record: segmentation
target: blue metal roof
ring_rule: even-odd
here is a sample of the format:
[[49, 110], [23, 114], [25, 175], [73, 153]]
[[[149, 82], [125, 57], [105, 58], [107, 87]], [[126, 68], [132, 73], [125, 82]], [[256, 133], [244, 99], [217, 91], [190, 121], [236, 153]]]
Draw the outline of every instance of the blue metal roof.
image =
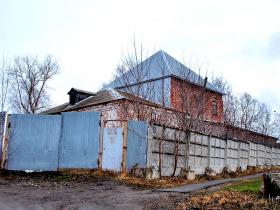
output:
[[[118, 78], [117, 78], [107, 85], [107, 87], [115, 88], [123, 86], [122, 82], [125, 77], [126, 83], [132, 84], [149, 80], [170, 76], [174, 76], [200, 86], [204, 84], [204, 79], [199, 75], [189, 68], [162, 50], [160, 50], [154, 54], [122, 75]], [[219, 90], [215, 87], [209, 82], [206, 83], [206, 88], [219, 93], [224, 94], [221, 90]], [[128, 80], [129, 77], [129, 82]]]

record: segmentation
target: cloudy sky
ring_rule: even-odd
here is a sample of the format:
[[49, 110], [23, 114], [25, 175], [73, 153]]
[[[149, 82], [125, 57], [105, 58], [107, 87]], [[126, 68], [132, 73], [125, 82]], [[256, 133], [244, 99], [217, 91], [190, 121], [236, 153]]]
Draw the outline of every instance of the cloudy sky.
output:
[[164, 1], [141, 0], [136, 1], [128, 0], [109, 1], [103, 0], [0, 0], [0, 55], [10, 58], [15, 56], [28, 54], [41, 57], [50, 54], [57, 58], [61, 68], [61, 73], [50, 83], [52, 104], [58, 104], [68, 100], [66, 93], [72, 87], [94, 91], [98, 90], [102, 84], [112, 78], [113, 73], [123, 54], [129, 50], [134, 36], [138, 42], [142, 42], [147, 55], [156, 51], [162, 49], [180, 61], [187, 60], [191, 55], [208, 62], [208, 72], [214, 72], [218, 75], [222, 74], [232, 85], [236, 93], [248, 92], [260, 100], [267, 103], [274, 109], [280, 107], [280, 0], [237, 0], [233, 1], [215, 0], [180, 0]]

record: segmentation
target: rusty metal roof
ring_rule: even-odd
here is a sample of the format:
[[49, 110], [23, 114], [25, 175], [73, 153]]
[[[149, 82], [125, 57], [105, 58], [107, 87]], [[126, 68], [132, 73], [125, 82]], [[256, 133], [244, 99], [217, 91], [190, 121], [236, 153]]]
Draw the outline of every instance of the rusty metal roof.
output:
[[113, 101], [124, 99], [131, 100], [140, 99], [143, 103], [155, 106], [160, 106], [160, 105], [136, 96], [132, 94], [118, 90], [109, 88], [109, 89], [102, 90], [87, 98], [73, 105], [72, 105], [68, 102], [57, 106], [43, 112], [40, 114], [53, 114], [70, 111], [79, 109], [91, 106], [102, 104]]

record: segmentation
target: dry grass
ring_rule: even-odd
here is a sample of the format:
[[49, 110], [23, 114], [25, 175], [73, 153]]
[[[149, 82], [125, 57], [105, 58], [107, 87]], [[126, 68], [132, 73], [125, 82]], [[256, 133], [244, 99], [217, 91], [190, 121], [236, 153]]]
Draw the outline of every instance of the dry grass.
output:
[[144, 189], [165, 188], [174, 187], [187, 184], [199, 183], [215, 179], [220, 179], [228, 177], [238, 177], [246, 175], [272, 171], [279, 171], [279, 168], [275, 168], [271, 169], [261, 169], [249, 170], [241, 172], [229, 173], [223, 173], [213, 177], [203, 175], [201, 176], [196, 176], [196, 179], [192, 181], [179, 177], [163, 177], [159, 179], [148, 180], [148, 179], [129, 176], [123, 176], [113, 172], [104, 172], [100, 175], [97, 170], [87, 169], [79, 169], [61, 170], [57, 172], [49, 172], [33, 173], [17, 172], [1, 171], [0, 174], [1, 177], [6, 180], [24, 181], [28, 181], [36, 182], [36, 184], [40, 185], [40, 182], [45, 181], [49, 182], [49, 184], [53, 184], [57, 185], [86, 183], [102, 181], [112, 179], [120, 183], [129, 185], [140, 189]]
[[175, 177], [163, 177], [159, 179], [147, 180], [149, 179], [135, 177], [131, 176], [115, 176], [114, 178], [122, 183], [126, 184], [140, 188], [165, 188], [174, 187], [187, 184], [199, 183], [204, 182], [210, 180], [214, 180], [218, 179], [229, 178], [229, 177], [233, 178], [260, 173], [275, 171], [280, 171], [280, 169], [278, 168], [265, 169], [255, 168], [254, 170], [238, 171], [240, 172], [224, 173], [219, 174], [216, 176], [207, 176], [203, 175], [199, 176], [196, 176], [196, 179], [191, 181], [186, 179], [187, 178]]
[[209, 210], [213, 209], [217, 210], [228, 209], [241, 209], [239, 210], [248, 209], [265, 209], [269, 210], [278, 209], [277, 204], [270, 203], [267, 199], [262, 198], [256, 195], [253, 195], [249, 193], [243, 193], [236, 191], [222, 190], [224, 191], [219, 191], [214, 193], [203, 195], [197, 195], [178, 204], [177, 209], [194, 209], [201, 210], [205, 209]]
[[165, 188], [174, 187], [186, 184], [197, 183], [205, 181], [208, 181], [204, 178], [201, 178], [193, 180], [188, 180], [184, 178], [174, 177], [163, 177], [160, 179], [153, 179], [151, 180], [143, 178], [139, 178], [130, 176], [120, 176], [115, 178], [122, 183], [126, 184], [140, 188]]

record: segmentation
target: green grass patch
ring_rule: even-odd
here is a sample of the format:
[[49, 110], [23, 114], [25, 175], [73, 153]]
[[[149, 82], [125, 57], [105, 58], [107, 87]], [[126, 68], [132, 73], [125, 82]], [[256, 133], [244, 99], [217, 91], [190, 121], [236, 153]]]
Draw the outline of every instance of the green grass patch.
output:
[[260, 178], [256, 178], [258, 179], [255, 179], [243, 181], [241, 183], [235, 184], [231, 186], [226, 187], [226, 189], [231, 190], [242, 192], [247, 192], [255, 194], [258, 194], [261, 186], [262, 184], [262, 179]]

